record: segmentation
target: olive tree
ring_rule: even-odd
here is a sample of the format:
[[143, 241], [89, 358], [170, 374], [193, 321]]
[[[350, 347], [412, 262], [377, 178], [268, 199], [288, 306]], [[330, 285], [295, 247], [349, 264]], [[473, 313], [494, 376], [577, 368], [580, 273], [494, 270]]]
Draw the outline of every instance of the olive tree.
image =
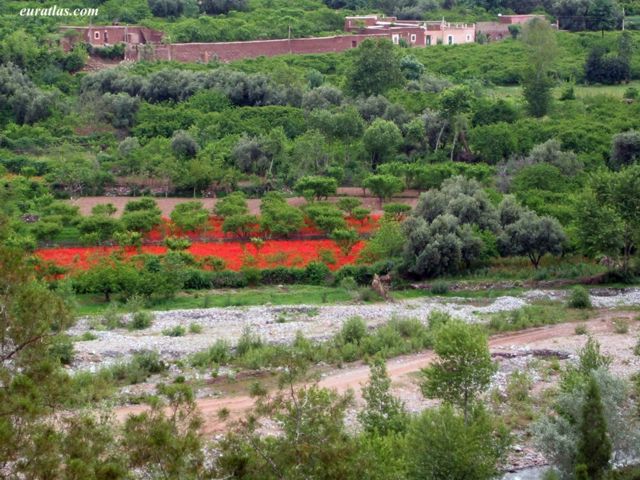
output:
[[518, 220], [507, 226], [498, 238], [498, 248], [502, 255], [523, 255], [529, 258], [533, 266], [537, 269], [544, 254], [561, 255], [566, 240], [566, 236], [560, 224], [555, 218], [547, 216], [541, 217], [530, 211], [526, 211]]

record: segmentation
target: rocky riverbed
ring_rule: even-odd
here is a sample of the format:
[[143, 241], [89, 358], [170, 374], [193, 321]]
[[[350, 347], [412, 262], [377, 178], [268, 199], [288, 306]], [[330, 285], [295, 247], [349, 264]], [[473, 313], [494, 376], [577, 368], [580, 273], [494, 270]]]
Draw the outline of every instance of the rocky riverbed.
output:
[[[175, 360], [207, 348], [221, 338], [233, 345], [247, 327], [267, 342], [280, 343], [292, 342], [298, 330], [309, 338], [319, 340], [328, 338], [335, 334], [346, 320], [355, 316], [363, 318], [371, 329], [393, 318], [415, 318], [427, 323], [429, 315], [435, 311], [441, 311], [468, 322], [479, 322], [485, 320], [487, 314], [515, 310], [542, 299], [562, 301], [567, 293], [561, 290], [530, 290], [519, 296], [503, 296], [492, 299], [469, 299], [457, 297], [428, 297], [391, 303], [361, 304], [275, 306], [270, 305], [235, 308], [216, 308], [154, 312], [154, 322], [148, 329], [132, 331], [123, 328], [108, 330], [93, 329], [96, 318], [83, 318], [69, 331], [70, 335], [80, 337], [90, 331], [96, 339], [76, 342], [74, 369], [95, 369], [118, 360], [124, 360], [138, 352], [148, 350], [157, 351], [165, 360]], [[591, 296], [594, 307], [607, 308], [640, 305], [640, 288], [618, 290], [606, 289], [593, 290]], [[183, 325], [187, 330], [191, 324], [198, 325], [201, 331], [177, 337], [164, 336], [162, 331]]]

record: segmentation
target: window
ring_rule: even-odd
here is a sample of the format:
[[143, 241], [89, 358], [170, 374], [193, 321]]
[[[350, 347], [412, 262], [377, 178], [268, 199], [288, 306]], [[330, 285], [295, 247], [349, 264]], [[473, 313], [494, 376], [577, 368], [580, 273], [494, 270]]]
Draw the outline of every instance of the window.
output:
[[472, 41], [471, 40], [471, 36], [468, 34], [467, 33], [466, 40], [468, 42]]
[[352, 48], [356, 48], [357, 46], [357, 41], [353, 40], [352, 41]]
[[100, 32], [96, 31], [95, 33], [94, 31], [94, 39], [98, 40], [99, 38], [100, 40]]
[[108, 43], [108, 31], [105, 30], [104, 33], [104, 42], [107, 43]]
[[392, 40], [394, 44], [399, 44], [399, 35], [397, 34], [393, 34], [392, 36]]
[[416, 34], [411, 34], [411, 43], [415, 43], [416, 41]]
[[451, 45], [454, 43], [454, 40], [452, 35], [449, 35], [448, 38], [448, 44]]
[[425, 43], [426, 45], [430, 45], [432, 44], [432, 40], [431, 35], [427, 35], [425, 39]]

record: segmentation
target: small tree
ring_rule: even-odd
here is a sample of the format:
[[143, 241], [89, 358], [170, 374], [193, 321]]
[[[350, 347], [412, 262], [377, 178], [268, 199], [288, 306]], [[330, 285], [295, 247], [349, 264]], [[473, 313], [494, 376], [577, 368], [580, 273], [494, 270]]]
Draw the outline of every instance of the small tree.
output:
[[562, 253], [563, 245], [566, 241], [566, 237], [562, 228], [557, 220], [549, 216], [541, 217], [532, 212], [527, 212], [516, 222], [506, 227], [499, 239], [499, 249], [503, 255], [526, 255], [537, 270], [541, 259], [547, 253], [558, 255]]
[[580, 437], [577, 457], [578, 465], [585, 465], [588, 473], [588, 478], [597, 480], [603, 478], [603, 474], [610, 468], [609, 465], [612, 453], [612, 445], [607, 430], [607, 426], [604, 413], [604, 409], [598, 385], [593, 376], [589, 380], [582, 412], [582, 420], [580, 428]]
[[623, 167], [636, 163], [640, 158], [640, 131], [632, 130], [631, 131], [620, 133], [614, 136], [612, 142], [612, 148], [608, 164], [609, 167], [614, 170], [619, 170]]
[[340, 198], [337, 202], [337, 206], [347, 214], [351, 215], [355, 208], [359, 207], [363, 203], [359, 199], [351, 197]]
[[403, 80], [400, 61], [391, 42], [386, 39], [366, 39], [355, 49], [351, 68], [347, 75], [347, 88], [356, 95], [363, 95], [367, 96], [380, 94], [393, 87], [401, 84]]
[[557, 47], [555, 33], [547, 21], [542, 19], [534, 19], [525, 25], [522, 31], [522, 38], [529, 51], [528, 66], [523, 76], [523, 92], [530, 114], [536, 117], [541, 117], [547, 114], [552, 100], [551, 89], [553, 84], [549, 76], [549, 72], [557, 54]]
[[407, 215], [411, 210], [411, 206], [406, 204], [400, 203], [387, 203], [383, 208], [385, 218], [386, 217], [398, 221], [402, 221]]
[[170, 217], [174, 224], [184, 231], [194, 231], [199, 230], [205, 227], [209, 218], [208, 212], [200, 201], [192, 201], [178, 204], [171, 213]]
[[370, 364], [370, 375], [368, 385], [363, 388], [362, 394], [367, 406], [357, 415], [366, 432], [375, 435], [386, 435], [390, 433], [400, 433], [406, 430], [408, 423], [408, 416], [402, 402], [390, 393], [391, 381], [387, 374], [385, 360], [377, 359]]
[[341, 251], [344, 256], [348, 255], [359, 240], [358, 233], [354, 229], [350, 228], [339, 228], [330, 233], [330, 238], [337, 244]]
[[224, 218], [233, 215], [248, 214], [249, 210], [246, 198], [243, 192], [234, 192], [218, 200], [215, 205], [214, 211], [217, 216]]
[[437, 409], [426, 409], [413, 425], [408, 436], [408, 446], [411, 450], [408, 478], [412, 480], [489, 480], [497, 477], [499, 462], [506, 450], [507, 438], [501, 431], [496, 431], [492, 419], [479, 408], [470, 423], [452, 409], [448, 404]]
[[404, 183], [401, 178], [388, 174], [380, 174], [376, 175], [372, 175], [366, 178], [363, 183], [363, 186], [371, 191], [379, 199], [381, 207], [384, 200], [389, 199], [394, 195], [403, 191], [404, 187]]
[[228, 216], [224, 221], [222, 227], [223, 232], [228, 233], [233, 233], [242, 238], [250, 237], [256, 231], [258, 224], [258, 219], [255, 215], [243, 214]]
[[401, 131], [394, 122], [378, 118], [367, 128], [364, 134], [363, 139], [365, 149], [370, 155], [372, 168], [388, 160], [395, 154], [403, 139]]
[[438, 328], [435, 333], [434, 344], [434, 350], [438, 357], [430, 366], [421, 371], [424, 379], [421, 386], [423, 394], [428, 398], [439, 398], [463, 409], [465, 422], [468, 423], [470, 408], [477, 396], [488, 388], [491, 379], [496, 370], [496, 366], [491, 359], [486, 335], [478, 326], [466, 324], [458, 320], [451, 320]]
[[330, 177], [318, 176], [306, 176], [299, 179], [294, 186], [294, 191], [308, 200], [313, 199], [318, 200], [322, 198], [327, 198], [331, 195], [335, 195], [338, 187], [338, 183], [336, 179]]

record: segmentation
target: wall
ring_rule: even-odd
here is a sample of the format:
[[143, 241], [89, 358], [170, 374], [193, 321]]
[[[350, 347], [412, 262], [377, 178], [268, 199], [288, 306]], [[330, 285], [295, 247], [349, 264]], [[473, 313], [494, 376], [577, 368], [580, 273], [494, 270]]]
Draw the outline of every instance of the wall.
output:
[[[389, 38], [389, 34], [384, 33], [376, 35], [367, 34], [361, 35], [350, 35], [315, 38], [286, 39], [238, 42], [161, 44], [153, 46], [155, 50], [153, 58], [159, 60], [172, 60], [182, 62], [208, 62], [214, 60], [225, 62], [246, 58], [254, 58], [260, 56], [271, 56], [287, 54], [305, 54], [335, 52], [340, 52], [357, 47], [364, 39], [374, 37]], [[140, 60], [144, 55], [144, 49], [150, 47], [131, 45], [127, 50], [125, 59], [130, 60]]]
[[426, 31], [426, 35], [431, 37], [430, 46], [437, 45], [439, 41], [442, 45], [449, 45], [448, 37], [452, 36], [452, 44], [458, 44], [471, 43], [475, 41], [475, 26], [471, 26], [456, 28], [458, 27], [445, 27], [442, 29], [430, 29]]

